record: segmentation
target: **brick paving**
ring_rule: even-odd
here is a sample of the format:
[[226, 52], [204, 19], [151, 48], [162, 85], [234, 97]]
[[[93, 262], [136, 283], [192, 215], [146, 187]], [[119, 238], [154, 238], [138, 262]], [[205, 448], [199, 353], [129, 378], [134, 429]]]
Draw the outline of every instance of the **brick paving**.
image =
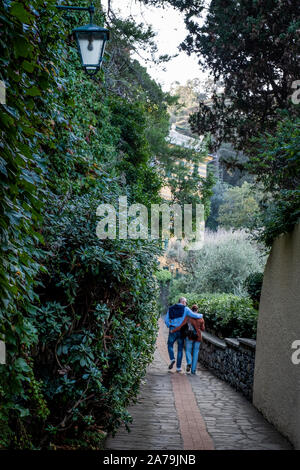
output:
[[[183, 441], [183, 450], [213, 450], [214, 446], [213, 442], [206, 430], [205, 424], [196, 401], [192, 387], [188, 379], [188, 376], [179, 374], [172, 371], [170, 374], [171, 378], [176, 409], [179, 422], [180, 430]], [[164, 326], [162, 321], [160, 319], [160, 329], [157, 341], [157, 347], [161, 357], [165, 363], [164, 369], [170, 362], [166, 344], [168, 331]], [[186, 364], [184, 354], [182, 366], [184, 371]]]
[[[137, 403], [128, 409], [133, 419], [130, 434], [126, 431], [125, 427], [121, 427], [115, 437], [108, 437], [106, 444], [106, 449], [131, 450], [139, 449], [150, 450], [204, 450], [208, 449], [225, 450], [244, 450], [291, 449], [290, 445], [263, 417], [242, 395], [203, 367], [199, 365], [196, 376], [182, 375], [174, 371], [168, 372], [167, 367], [169, 360], [166, 344], [167, 335], [168, 331], [161, 320], [154, 360], [148, 369], [146, 378], [142, 386]], [[183, 361], [183, 370], [186, 362]]]
[[172, 374], [172, 379], [173, 391], [175, 399], [175, 404], [179, 421], [180, 429], [183, 441], [183, 450], [214, 450], [214, 444], [206, 429], [206, 426], [198, 407], [193, 390], [187, 376], [181, 376], [178, 374]]

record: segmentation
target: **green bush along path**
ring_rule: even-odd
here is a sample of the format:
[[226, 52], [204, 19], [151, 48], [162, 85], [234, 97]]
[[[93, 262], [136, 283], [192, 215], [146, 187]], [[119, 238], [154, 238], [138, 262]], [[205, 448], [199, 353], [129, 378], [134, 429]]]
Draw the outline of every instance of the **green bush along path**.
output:
[[[73, 12], [62, 14], [55, 9], [56, 0], [4, 1], [1, 10], [1, 81], [5, 82], [7, 103], [0, 107], [1, 138], [0, 179], [0, 339], [6, 342], [6, 365], [0, 365], [0, 448], [26, 449], [57, 448], [101, 448], [104, 434], [130, 419], [126, 408], [137, 394], [140, 382], [153, 353], [157, 328], [156, 311], [157, 284], [154, 277], [160, 247], [155, 243], [139, 240], [99, 240], [96, 235], [96, 207], [103, 202], [117, 207], [119, 195], [127, 196], [129, 203], [158, 204], [162, 179], [152, 162], [156, 153], [155, 144], [167, 149], [168, 120], [167, 103], [174, 100], [155, 83], [140, 64], [131, 58], [131, 50], [137, 44], [152, 48], [152, 31], [127, 19], [122, 21], [115, 18], [110, 26], [113, 38], [107, 49], [106, 66], [92, 81], [81, 70], [75, 43], [68, 34], [85, 17]], [[101, 26], [105, 21], [100, 1], [96, 0], [95, 22]]]

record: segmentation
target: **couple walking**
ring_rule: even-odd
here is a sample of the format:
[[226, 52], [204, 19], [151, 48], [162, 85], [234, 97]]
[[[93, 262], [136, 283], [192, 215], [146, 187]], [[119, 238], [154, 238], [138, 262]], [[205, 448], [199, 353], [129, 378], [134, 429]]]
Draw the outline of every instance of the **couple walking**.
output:
[[198, 309], [197, 305], [193, 305], [192, 310], [187, 306], [187, 302], [185, 298], [181, 297], [176, 305], [169, 307], [165, 320], [165, 324], [169, 328], [168, 345], [168, 350], [170, 361], [169, 370], [171, 370], [175, 364], [174, 345], [175, 341], [177, 341], [178, 347], [176, 367], [176, 371], [180, 373], [182, 371], [181, 366], [183, 353], [184, 341], [186, 341], [186, 361], [187, 363], [186, 372], [195, 375], [198, 359], [199, 350], [202, 337], [201, 331], [204, 331], [205, 326], [202, 314], [197, 313]]

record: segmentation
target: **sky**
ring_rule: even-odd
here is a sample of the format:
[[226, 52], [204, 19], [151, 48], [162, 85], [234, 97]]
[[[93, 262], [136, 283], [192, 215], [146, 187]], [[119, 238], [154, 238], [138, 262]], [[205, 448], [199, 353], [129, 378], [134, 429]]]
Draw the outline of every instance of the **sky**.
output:
[[132, 15], [138, 23], [142, 22], [147, 25], [151, 25], [153, 30], [157, 33], [155, 40], [158, 47], [158, 55], [162, 55], [166, 54], [173, 55], [179, 53], [178, 57], [173, 58], [168, 62], [157, 66], [155, 65], [143, 64], [141, 58], [137, 57], [140, 62], [147, 67], [147, 71], [154, 79], [160, 83], [165, 91], [168, 91], [173, 83], [177, 81], [181, 84], [185, 84], [189, 79], [206, 77], [202, 72], [201, 73], [196, 55], [189, 56], [183, 52], [179, 52], [178, 48], [179, 44], [183, 41], [187, 34], [184, 22], [183, 14], [179, 12], [170, 6], [163, 8], [145, 6], [134, 0], [112, 0], [112, 8], [116, 13], [118, 8], [123, 18]]

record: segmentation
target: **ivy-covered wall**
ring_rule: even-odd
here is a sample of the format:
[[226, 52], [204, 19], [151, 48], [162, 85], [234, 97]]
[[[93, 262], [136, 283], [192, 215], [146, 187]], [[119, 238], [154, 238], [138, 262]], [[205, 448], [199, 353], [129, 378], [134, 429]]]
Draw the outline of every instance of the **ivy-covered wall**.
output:
[[[160, 201], [161, 177], [152, 162], [156, 145], [164, 141], [168, 131], [167, 103], [170, 99], [129, 54], [136, 41], [147, 44], [153, 34], [127, 21], [111, 21], [110, 27], [114, 38], [110, 47], [118, 42], [118, 50], [112, 54], [109, 46], [104, 69], [95, 80], [88, 79], [81, 70], [77, 53], [69, 31], [85, 19], [83, 14], [58, 12], [55, 7], [56, 0], [1, 1], [1, 79], [6, 83], [7, 103], [0, 107], [1, 132], [0, 185], [0, 221], [1, 243], [0, 288], [1, 292], [0, 333], [6, 344], [6, 364], [0, 366], [0, 448], [99, 448], [106, 431], [113, 431], [123, 422], [131, 422], [126, 407], [137, 395], [139, 384], [153, 353], [157, 328], [157, 285], [153, 275], [157, 267], [159, 248], [155, 243], [137, 240], [99, 240], [96, 236], [96, 207], [102, 202], [115, 204], [119, 195], [127, 196], [129, 202], [149, 204]], [[99, 1], [95, 20], [96, 24], [104, 24]]]

